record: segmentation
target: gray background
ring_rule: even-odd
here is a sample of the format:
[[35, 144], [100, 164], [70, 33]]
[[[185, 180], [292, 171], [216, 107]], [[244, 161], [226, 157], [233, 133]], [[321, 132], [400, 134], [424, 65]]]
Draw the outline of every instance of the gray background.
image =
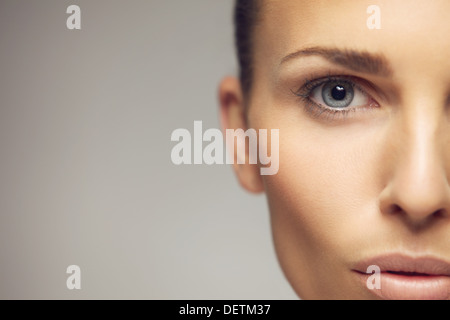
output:
[[[250, 195], [240, 188], [229, 165], [174, 166], [170, 158], [170, 152], [175, 143], [170, 141], [171, 132], [178, 128], [188, 128], [192, 133], [194, 120], [202, 120], [204, 129], [218, 127], [217, 86], [222, 76], [236, 73], [231, 20], [233, 1], [229, 0], [66, 1], [58, 0], [46, 1], [0, 0], [0, 299], [21, 299], [98, 299], [296, 299], [295, 295], [281, 273], [273, 249], [265, 197]], [[66, 29], [66, 9], [71, 3], [81, 6], [82, 30], [73, 31]], [[66, 267], [72, 264], [81, 266], [81, 291], [66, 289]]]

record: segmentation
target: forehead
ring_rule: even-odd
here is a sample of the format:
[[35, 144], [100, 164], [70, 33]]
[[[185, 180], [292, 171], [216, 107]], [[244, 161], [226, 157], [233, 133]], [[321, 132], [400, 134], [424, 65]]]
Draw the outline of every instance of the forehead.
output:
[[405, 51], [415, 63], [428, 61], [431, 54], [436, 62], [449, 64], [446, 53], [450, 48], [450, 20], [447, 15], [450, 10], [450, 1], [441, 0], [431, 1], [411, 0], [407, 1], [394, 0], [376, 1], [380, 15], [380, 30], [368, 29], [367, 22], [373, 12], [368, 11], [369, 6], [374, 5], [373, 1], [358, 0], [336, 1], [317, 0], [313, 1], [299, 0], [266, 0], [261, 3], [260, 19], [255, 31], [255, 60], [262, 59], [276, 63], [286, 55], [302, 48], [318, 46], [344, 48], [382, 53], [398, 64], [410, 62], [405, 56]]

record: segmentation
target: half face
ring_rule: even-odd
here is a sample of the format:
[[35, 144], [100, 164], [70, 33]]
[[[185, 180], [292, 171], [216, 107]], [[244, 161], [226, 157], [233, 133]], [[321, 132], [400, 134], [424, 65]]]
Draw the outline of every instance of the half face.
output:
[[[380, 15], [380, 29], [368, 29], [367, 22], [373, 12], [366, 12], [373, 1], [329, 1], [265, 0], [255, 33], [254, 74], [247, 126], [256, 129], [279, 129], [279, 171], [276, 175], [263, 177], [261, 183], [268, 197], [275, 245], [280, 263], [289, 281], [300, 297], [307, 299], [433, 298], [444, 299], [450, 296], [450, 186], [450, 18], [450, 1], [376, 1]], [[377, 265], [381, 273], [381, 289], [368, 289], [366, 272], [370, 265]], [[256, 178], [248, 174], [240, 180], [245, 185], [255, 185]]]

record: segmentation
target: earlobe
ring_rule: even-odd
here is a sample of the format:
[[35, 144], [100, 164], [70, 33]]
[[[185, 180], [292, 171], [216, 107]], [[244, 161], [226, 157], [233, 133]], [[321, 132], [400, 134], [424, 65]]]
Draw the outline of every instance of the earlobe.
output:
[[[225, 137], [227, 137], [226, 131], [230, 129], [234, 131], [240, 129], [244, 131], [248, 130], [245, 113], [245, 103], [239, 79], [232, 77], [226, 77], [221, 81], [219, 88], [219, 96], [221, 123], [222, 129]], [[264, 187], [260, 172], [259, 164], [250, 164], [249, 159], [249, 147], [244, 135], [237, 135], [235, 139], [244, 139], [241, 143], [245, 146], [245, 164], [238, 164], [237, 158], [238, 156], [237, 147], [239, 144], [234, 141], [226, 141], [228, 150], [233, 156], [233, 167], [240, 183], [247, 191], [254, 193], [260, 193], [264, 191]], [[230, 147], [234, 150], [229, 150]]]

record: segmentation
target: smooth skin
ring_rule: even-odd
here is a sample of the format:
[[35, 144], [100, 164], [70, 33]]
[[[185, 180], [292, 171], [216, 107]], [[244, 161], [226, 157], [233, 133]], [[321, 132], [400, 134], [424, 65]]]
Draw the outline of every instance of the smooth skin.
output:
[[[365, 287], [353, 270], [356, 263], [371, 256], [394, 252], [411, 256], [430, 256], [450, 261], [450, 39], [450, 1], [326, 1], [264, 0], [259, 23], [255, 30], [253, 86], [248, 99], [244, 99], [239, 80], [229, 76], [220, 83], [219, 94], [223, 129], [280, 129], [280, 171], [274, 176], [261, 176], [257, 165], [233, 165], [241, 186], [251, 192], [265, 192], [269, 203], [274, 243], [280, 264], [289, 282], [302, 299], [372, 299], [378, 296]], [[318, 116], [306, 110], [306, 102], [293, 93], [307, 82], [325, 76], [351, 76], [375, 103], [355, 109], [346, 115]], [[286, 59], [292, 52], [317, 47], [366, 52], [375, 56], [382, 56], [391, 71], [389, 75], [355, 71], [317, 55], [301, 55]], [[366, 26], [368, 5], [377, 4], [381, 10], [381, 30], [371, 30]]]

